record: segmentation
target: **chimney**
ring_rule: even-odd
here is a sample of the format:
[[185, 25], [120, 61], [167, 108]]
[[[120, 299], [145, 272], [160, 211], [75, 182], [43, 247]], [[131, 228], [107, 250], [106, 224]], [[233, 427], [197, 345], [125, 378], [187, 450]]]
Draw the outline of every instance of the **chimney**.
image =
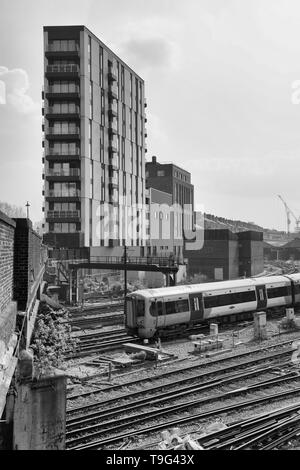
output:
[[156, 156], [152, 156], [152, 163], [155, 163], [156, 165], [157, 161], [157, 157]]

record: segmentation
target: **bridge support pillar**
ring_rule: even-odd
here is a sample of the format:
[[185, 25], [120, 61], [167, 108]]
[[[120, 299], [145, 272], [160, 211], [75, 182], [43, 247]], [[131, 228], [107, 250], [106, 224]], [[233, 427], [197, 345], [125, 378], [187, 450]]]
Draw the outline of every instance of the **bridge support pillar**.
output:
[[66, 377], [63, 372], [57, 371], [33, 380], [32, 374], [30, 375], [30, 361], [27, 356], [27, 364], [24, 363], [19, 369], [20, 378], [16, 384], [17, 395], [15, 399], [13, 426], [13, 450], [61, 450], [65, 449], [66, 396]]

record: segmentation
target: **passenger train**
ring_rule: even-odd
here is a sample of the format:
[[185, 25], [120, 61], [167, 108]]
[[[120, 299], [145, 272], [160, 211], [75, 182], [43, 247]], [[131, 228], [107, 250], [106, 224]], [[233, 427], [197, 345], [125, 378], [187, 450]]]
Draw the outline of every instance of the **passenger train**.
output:
[[129, 334], [134, 334], [142, 338], [152, 338], [160, 336], [166, 336], [170, 331], [181, 330], [200, 324], [208, 323], [213, 321], [219, 323], [244, 320], [251, 318], [254, 312], [263, 310], [268, 312], [280, 308], [294, 307], [300, 304], [300, 273], [282, 275], [198, 284], [140, 290], [126, 296], [126, 328]]

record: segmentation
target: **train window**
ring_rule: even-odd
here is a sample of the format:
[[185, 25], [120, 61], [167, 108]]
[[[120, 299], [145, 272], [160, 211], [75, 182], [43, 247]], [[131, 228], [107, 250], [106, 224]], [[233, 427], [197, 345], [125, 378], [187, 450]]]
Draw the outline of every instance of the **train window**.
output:
[[194, 306], [194, 310], [197, 311], [199, 310], [199, 300], [196, 296], [193, 300]]
[[165, 303], [166, 312], [167, 316], [168, 314], [172, 314], [189, 311], [189, 304], [187, 299], [183, 300], [171, 301]]
[[256, 300], [255, 291], [246, 291], [244, 292], [240, 292], [236, 293], [226, 294], [217, 295], [206, 297], [204, 299], [205, 308], [211, 308], [229, 305], [254, 301]]
[[160, 300], [158, 303], [157, 301], [157, 314], [159, 315], [163, 315], [163, 304]]
[[156, 302], [152, 301], [150, 307], [150, 313], [152, 316], [156, 316]]
[[300, 284], [294, 284], [294, 291], [295, 295], [300, 293]]
[[139, 316], [144, 316], [145, 312], [145, 304], [144, 300], [138, 299], [136, 301], [136, 315]]
[[291, 295], [291, 291], [288, 285], [283, 287], [273, 288], [267, 289], [267, 295], [269, 299], [273, 298], [282, 297], [286, 296]]

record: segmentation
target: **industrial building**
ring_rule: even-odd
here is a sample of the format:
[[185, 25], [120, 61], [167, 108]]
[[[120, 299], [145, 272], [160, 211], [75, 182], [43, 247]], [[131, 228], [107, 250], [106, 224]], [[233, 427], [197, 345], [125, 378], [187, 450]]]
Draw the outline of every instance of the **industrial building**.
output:
[[213, 230], [209, 229], [204, 231], [204, 244], [202, 249], [198, 250], [184, 250], [184, 256], [188, 261], [188, 275], [193, 277], [196, 273], [203, 275], [207, 281], [236, 279], [240, 277], [249, 277], [263, 272], [263, 234], [260, 232], [249, 231], [234, 233], [227, 229], [219, 229]]

